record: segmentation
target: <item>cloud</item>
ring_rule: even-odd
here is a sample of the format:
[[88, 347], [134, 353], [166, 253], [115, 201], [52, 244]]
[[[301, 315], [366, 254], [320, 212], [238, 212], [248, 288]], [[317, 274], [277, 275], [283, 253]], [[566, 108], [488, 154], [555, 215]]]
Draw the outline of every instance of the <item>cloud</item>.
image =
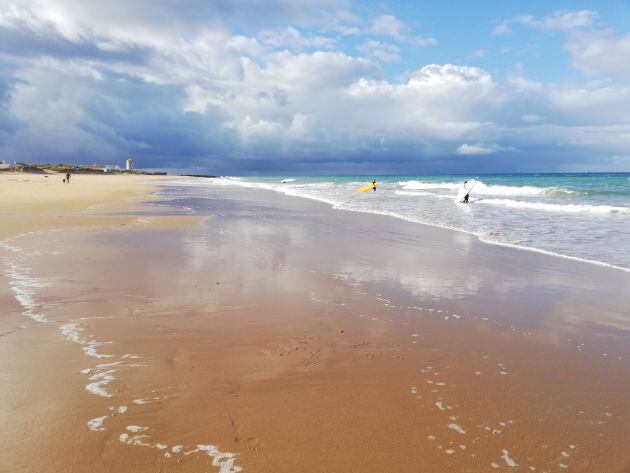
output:
[[361, 17], [348, 10], [342, 8], [332, 11], [328, 11], [322, 12], [320, 24], [318, 26], [319, 30], [327, 32], [337, 33], [343, 36], [357, 36], [362, 34], [362, 27], [365, 21]]
[[387, 36], [397, 40], [402, 40], [406, 39], [406, 34], [407, 28], [405, 24], [393, 15], [381, 15], [372, 20], [371, 24], [368, 30], [370, 34], [381, 36]]
[[389, 37], [397, 41], [411, 44], [415, 46], [422, 47], [437, 46], [438, 42], [434, 37], [415, 36], [411, 36], [407, 25], [396, 17], [391, 15], [382, 15], [373, 19], [370, 25], [363, 34]]
[[524, 25], [530, 26], [546, 30], [556, 30], [565, 31], [592, 26], [594, 22], [598, 17], [598, 13], [590, 10], [572, 11], [561, 10], [556, 12], [541, 19], [537, 19], [531, 15], [527, 15], [516, 18], [515, 21]]
[[296, 29], [292, 27], [287, 28], [272, 30], [263, 30], [259, 35], [262, 43], [267, 46], [274, 48], [286, 47], [295, 50], [302, 50], [307, 48], [320, 49], [332, 49], [336, 44], [336, 39], [318, 35], [312, 35], [304, 36]]
[[500, 22], [494, 26], [492, 31], [492, 35], [498, 36], [503, 35], [510, 33], [510, 30], [508, 24], [508, 20]]
[[477, 58], [477, 59], [486, 57], [487, 52], [483, 49], [477, 48], [478, 49], [474, 49], [468, 57], [471, 58]]
[[499, 21], [493, 26], [492, 34], [496, 36], [504, 35], [511, 32], [510, 27], [511, 24], [518, 24], [548, 31], [565, 31], [565, 32], [592, 27], [599, 16], [597, 12], [590, 10], [571, 11], [561, 10], [553, 13], [542, 18], [537, 18], [532, 15], [523, 15]]
[[539, 19], [531, 15], [524, 15], [503, 21], [495, 26], [494, 34], [504, 34], [509, 32], [508, 24], [515, 23], [547, 31], [561, 31], [567, 34], [567, 41], [564, 47], [571, 55], [573, 66], [587, 74], [614, 77], [630, 77], [630, 63], [627, 59], [630, 55], [630, 34], [618, 35], [612, 29], [599, 26], [595, 23], [599, 16], [598, 12], [590, 10], [571, 11], [561, 10]]
[[590, 10], [571, 11], [561, 10], [539, 19], [531, 15], [525, 15], [502, 21], [496, 25], [493, 34], [497, 35], [509, 33], [508, 24], [520, 24], [547, 31], [561, 31], [567, 34], [567, 41], [564, 47], [571, 55], [573, 67], [591, 75], [596, 75], [614, 77], [630, 77], [630, 63], [627, 59], [630, 55], [630, 34], [618, 35], [610, 28], [604, 28], [595, 24], [599, 16], [598, 12]]
[[19, 161], [62, 162], [95, 162], [120, 161], [121, 157], [130, 154], [146, 155], [154, 163], [168, 163], [174, 165], [184, 156], [206, 155], [224, 150], [232, 132], [217, 126], [224, 117], [215, 112], [198, 115], [186, 114], [182, 109], [182, 95], [179, 90], [129, 79], [119, 80], [103, 72], [97, 76], [80, 64], [47, 60], [22, 70], [18, 77], [19, 81], [11, 90], [7, 111], [16, 128], [0, 145], [0, 154]]
[[493, 153], [495, 151], [491, 148], [485, 147], [477, 145], [461, 144], [457, 149], [457, 154], [462, 155], [484, 155]]
[[357, 46], [357, 50], [366, 56], [375, 58], [387, 62], [400, 60], [400, 49], [395, 45], [388, 43], [383, 43], [375, 40], [371, 40]]
[[542, 92], [545, 88], [545, 84], [539, 81], [533, 80], [528, 78], [521, 74], [512, 75], [507, 78], [507, 82], [513, 87], [517, 90], [521, 91], [530, 92]]
[[545, 118], [539, 115], [533, 114], [526, 114], [521, 116], [521, 120], [527, 123], [537, 123], [545, 120]]
[[412, 44], [416, 46], [422, 47], [437, 46], [438, 42], [436, 38], [429, 37], [415, 36], [411, 41]]
[[[83, 2], [72, 0], [36, 4], [18, 0], [15, 7], [0, 7], [0, 152], [4, 157], [29, 160], [109, 162], [133, 154], [141, 166], [201, 165], [224, 174], [288, 169], [327, 172], [381, 169], [407, 172], [412, 169], [462, 169], [461, 153], [467, 155], [466, 164], [477, 169], [555, 169], [574, 162], [592, 163], [610, 156], [626, 156], [630, 141], [630, 89], [613, 81], [578, 84], [536, 82], [522, 72], [501, 81], [484, 69], [450, 64], [419, 64], [401, 80], [389, 80], [383, 62], [400, 59], [402, 46], [368, 38], [343, 38], [342, 28], [356, 28], [364, 34], [376, 24], [378, 35], [400, 41], [405, 45], [433, 46], [432, 38], [415, 38], [398, 18], [383, 18], [368, 25], [330, 2], [306, 1], [303, 14], [294, 2], [273, 1], [280, 14], [272, 23], [256, 17], [267, 15], [255, 2], [242, 0], [193, 3], [198, 9], [183, 9], [169, 1], [139, 2]], [[610, 71], [614, 56], [624, 53], [623, 36], [592, 32], [581, 26], [567, 40], [575, 42], [574, 64], [583, 70]], [[544, 28], [566, 28], [569, 20], [551, 16]], [[235, 19], [258, 25], [233, 32], [228, 24]], [[606, 56], [605, 47], [616, 52], [607, 62], [594, 63], [596, 55]], [[527, 159], [507, 160], [512, 149], [522, 149]], [[598, 41], [612, 41], [594, 49], [599, 54], [585, 52]], [[362, 57], [348, 52], [358, 40]], [[321, 26], [325, 18], [338, 18], [328, 26]]]
[[572, 65], [577, 68], [588, 74], [609, 76], [616, 77], [630, 77], [630, 71], [630, 35], [625, 35], [617, 36], [607, 31], [604, 32], [575, 36], [566, 44], [566, 48], [572, 56]]

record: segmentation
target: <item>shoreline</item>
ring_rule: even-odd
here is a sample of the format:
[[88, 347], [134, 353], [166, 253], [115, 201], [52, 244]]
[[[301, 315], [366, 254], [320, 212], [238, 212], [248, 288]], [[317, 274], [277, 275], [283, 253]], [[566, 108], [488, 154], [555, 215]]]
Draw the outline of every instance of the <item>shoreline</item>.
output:
[[[486, 244], [526, 251], [598, 266], [610, 268], [616, 270], [630, 273], [630, 268], [606, 262], [558, 253], [540, 248], [521, 245], [512, 243], [490, 240], [475, 232], [460, 228], [439, 224], [439, 223], [416, 220], [404, 216], [398, 213], [382, 212], [374, 210], [354, 209], [342, 207], [341, 204], [329, 199], [292, 193], [269, 187], [257, 187], [253, 185], [232, 184], [233, 187], [245, 188], [263, 191], [268, 191], [291, 197], [301, 198], [326, 204], [335, 210], [384, 216], [393, 218], [411, 223], [448, 231], [452, 231], [474, 236], [481, 242]], [[177, 178], [186, 177], [198, 177], [196, 176], [177, 176]], [[204, 187], [201, 180], [198, 187]], [[161, 187], [169, 187], [169, 185], [165, 185]], [[214, 176], [216, 177], [225, 178], [222, 176]]]
[[[155, 218], [178, 218], [182, 208], [189, 208], [197, 224], [132, 226], [108, 225], [24, 235], [13, 241], [21, 250], [5, 260], [18, 270], [0, 291], [7, 312], [3, 321], [0, 372], [8, 381], [3, 392], [4, 444], [11, 447], [1, 466], [13, 472], [49, 467], [71, 472], [132, 471], [142, 473], [161, 468], [184, 472], [211, 471], [305, 472], [334, 471], [485, 471], [514, 464], [540, 471], [561, 468], [592, 473], [615, 471], [630, 460], [623, 446], [630, 437], [627, 401], [630, 324], [624, 311], [629, 299], [626, 273], [487, 245], [473, 236], [383, 216], [340, 212], [321, 203], [248, 189], [213, 188], [202, 191], [172, 188], [161, 195]], [[8, 286], [21, 288], [30, 298], [26, 307], [7, 295]], [[130, 221], [145, 216], [143, 209], [131, 211]], [[47, 453], [38, 459], [26, 454], [34, 449]], [[27, 316], [44, 315], [48, 324]]]

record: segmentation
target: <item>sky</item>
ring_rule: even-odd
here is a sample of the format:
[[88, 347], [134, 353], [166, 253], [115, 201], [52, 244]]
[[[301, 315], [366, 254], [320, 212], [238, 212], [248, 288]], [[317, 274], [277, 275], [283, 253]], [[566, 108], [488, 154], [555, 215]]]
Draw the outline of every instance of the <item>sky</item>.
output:
[[630, 0], [570, 1], [471, 1], [199, 0], [0, 0], [0, 158], [8, 162], [120, 163], [132, 156], [139, 167], [178, 169], [228, 175], [283, 174], [406, 174], [439, 173], [630, 171]]

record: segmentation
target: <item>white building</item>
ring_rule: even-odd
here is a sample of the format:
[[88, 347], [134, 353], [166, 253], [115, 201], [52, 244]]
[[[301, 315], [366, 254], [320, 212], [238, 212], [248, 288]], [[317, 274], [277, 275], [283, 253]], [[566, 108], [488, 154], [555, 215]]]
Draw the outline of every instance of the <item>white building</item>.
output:
[[131, 171], [134, 170], [134, 164], [133, 159], [130, 158], [126, 160], [126, 169], [127, 171]]

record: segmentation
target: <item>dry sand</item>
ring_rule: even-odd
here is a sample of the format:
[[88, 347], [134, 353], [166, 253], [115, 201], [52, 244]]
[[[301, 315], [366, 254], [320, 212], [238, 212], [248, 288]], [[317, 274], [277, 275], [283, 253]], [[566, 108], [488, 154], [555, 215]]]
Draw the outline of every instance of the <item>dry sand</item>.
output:
[[[160, 201], [159, 197], [151, 194], [157, 190], [156, 183], [165, 180], [174, 179], [168, 176], [76, 174], [72, 176], [69, 184], [64, 183], [65, 175], [56, 173], [44, 174], [16, 173], [0, 173], [0, 188], [2, 197], [0, 201], [0, 239], [31, 231], [48, 231], [54, 229], [138, 224], [179, 225], [184, 223], [183, 219], [156, 218], [146, 214], [151, 212], [150, 208], [144, 207], [143, 212], [137, 212], [141, 201]], [[132, 210], [136, 211], [136, 215], [123, 215]]]
[[[469, 236], [380, 217], [336, 211], [318, 203], [256, 191], [214, 189], [203, 199], [163, 201], [162, 214], [179, 214], [182, 207], [193, 208], [204, 221], [193, 227], [103, 227], [40, 232], [5, 240], [0, 294], [4, 315], [0, 325], [0, 446], [0, 471], [129, 472], [181, 471], [324, 472], [453, 472], [528, 471], [627, 472], [629, 467], [630, 361], [628, 338], [629, 277], [622, 272], [484, 244]], [[133, 215], [101, 217], [137, 219], [147, 210], [136, 206]], [[101, 193], [88, 207], [108, 201]], [[96, 218], [82, 206], [80, 218]], [[126, 202], [148, 196], [126, 194]]]

